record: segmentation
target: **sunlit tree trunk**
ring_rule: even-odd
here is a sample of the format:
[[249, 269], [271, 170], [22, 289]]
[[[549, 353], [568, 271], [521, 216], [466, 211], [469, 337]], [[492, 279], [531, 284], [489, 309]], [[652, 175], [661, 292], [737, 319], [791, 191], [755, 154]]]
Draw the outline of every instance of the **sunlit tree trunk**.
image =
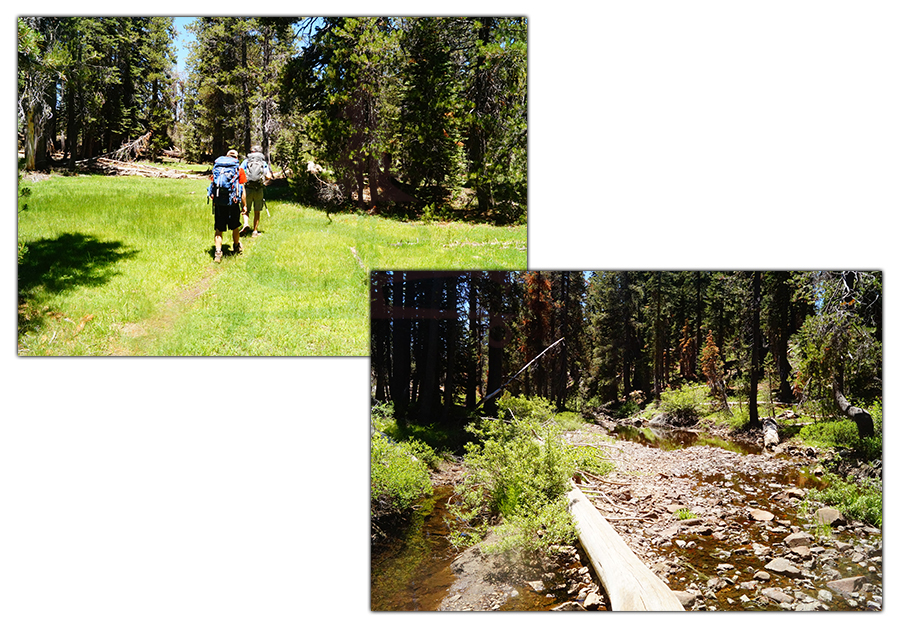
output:
[[754, 271], [752, 275], [751, 325], [752, 337], [750, 375], [750, 385], [748, 401], [749, 411], [749, 426], [756, 428], [760, 426], [757, 401], [758, 397], [759, 365], [761, 340], [760, 323], [760, 304], [761, 276], [759, 271]]

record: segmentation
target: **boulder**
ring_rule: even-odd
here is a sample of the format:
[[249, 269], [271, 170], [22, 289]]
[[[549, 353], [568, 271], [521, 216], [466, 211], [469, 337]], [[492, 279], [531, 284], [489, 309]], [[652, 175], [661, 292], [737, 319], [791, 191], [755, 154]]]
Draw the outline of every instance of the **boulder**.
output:
[[817, 510], [815, 514], [816, 521], [820, 524], [832, 526], [840, 525], [846, 522], [841, 512], [837, 509], [830, 507], [824, 507]]
[[785, 545], [792, 549], [797, 547], [810, 545], [813, 541], [813, 536], [803, 531], [790, 534], [784, 540]]
[[686, 591], [673, 591], [685, 609], [691, 608], [696, 602], [696, 595]]
[[780, 604], [789, 604], [793, 602], [794, 598], [777, 588], [763, 588], [761, 594], [771, 600]]
[[543, 593], [545, 590], [545, 586], [543, 582], [539, 580], [534, 581], [529, 581], [525, 583], [535, 592], [538, 593]]
[[805, 545], [801, 546], [791, 548], [791, 552], [804, 559], [807, 559], [813, 557], [810, 548]]
[[551, 609], [551, 611], [585, 611], [585, 608], [580, 604], [576, 602], [566, 602], [562, 604]]
[[845, 597], [849, 597], [853, 593], [859, 591], [862, 587], [865, 581], [864, 576], [853, 576], [855, 577], [843, 578], [825, 583], [827, 587], [834, 592], [839, 593]]
[[769, 571], [790, 577], [801, 577], [802, 573], [800, 569], [796, 567], [787, 559], [778, 557], [766, 564], [764, 568]]
[[843, 553], [851, 549], [852, 549], [852, 544], [840, 541], [834, 541], [835, 546], [840, 553]]
[[762, 521], [760, 522], [770, 521], [774, 518], [774, 514], [768, 511], [760, 509], [750, 508], [748, 511], [751, 518], [756, 521]]

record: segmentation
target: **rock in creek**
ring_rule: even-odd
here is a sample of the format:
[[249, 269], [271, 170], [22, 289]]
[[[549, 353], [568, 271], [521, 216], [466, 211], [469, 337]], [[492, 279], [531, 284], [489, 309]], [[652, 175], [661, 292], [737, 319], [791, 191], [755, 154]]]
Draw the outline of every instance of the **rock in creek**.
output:
[[766, 588], [761, 591], [762, 595], [775, 602], [782, 604], [789, 604], [793, 602], [794, 598], [777, 588]]
[[865, 580], [864, 576], [855, 576], [853, 577], [844, 578], [826, 583], [826, 586], [833, 591], [838, 593], [845, 597], [850, 597], [854, 592], [858, 592], [862, 587]]
[[845, 523], [845, 520], [841, 512], [837, 509], [830, 507], [824, 507], [817, 510], [815, 514], [816, 521], [821, 524], [832, 526], [841, 525]]
[[809, 546], [813, 541], [813, 537], [808, 533], [802, 531], [793, 533], [784, 538], [784, 543], [790, 548], [796, 548], [802, 546]]
[[802, 572], [787, 559], [778, 557], [766, 564], [764, 568], [769, 571], [782, 575], [794, 578], [802, 577]]
[[753, 520], [762, 522], [774, 520], [774, 514], [768, 511], [762, 510], [763, 509], [750, 508], [748, 511], [750, 516]]

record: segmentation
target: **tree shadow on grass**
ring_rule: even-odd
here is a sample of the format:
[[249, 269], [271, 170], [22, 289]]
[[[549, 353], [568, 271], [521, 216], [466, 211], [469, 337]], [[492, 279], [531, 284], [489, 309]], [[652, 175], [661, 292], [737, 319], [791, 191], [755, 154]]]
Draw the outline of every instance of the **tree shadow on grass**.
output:
[[118, 262], [135, 256], [139, 251], [127, 248], [123, 243], [102, 241], [93, 236], [80, 233], [64, 233], [55, 238], [38, 240], [28, 243], [26, 252], [19, 262], [18, 271], [19, 315], [19, 335], [42, 325], [46, 317], [54, 315], [54, 310], [44, 309], [47, 299], [53, 295], [83, 287], [99, 286], [105, 283], [115, 274], [114, 265]]

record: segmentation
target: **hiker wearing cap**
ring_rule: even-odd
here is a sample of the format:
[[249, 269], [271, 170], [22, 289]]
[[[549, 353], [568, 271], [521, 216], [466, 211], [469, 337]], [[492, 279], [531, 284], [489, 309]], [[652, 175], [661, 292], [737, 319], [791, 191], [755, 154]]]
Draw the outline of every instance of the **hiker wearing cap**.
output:
[[253, 208], [254, 216], [252, 238], [259, 235], [258, 229], [261, 213], [264, 206], [264, 186], [273, 177], [269, 166], [260, 146], [253, 145], [250, 152], [240, 165], [240, 167], [246, 178], [244, 185], [244, 210], [242, 211], [244, 228], [249, 227], [249, 209]]
[[246, 199], [243, 186], [246, 180], [244, 172], [239, 165], [237, 151], [232, 149], [224, 156], [217, 158], [214, 164], [212, 177], [208, 192], [208, 196], [213, 202], [214, 225], [215, 235], [215, 252], [214, 261], [220, 263], [222, 258], [222, 243], [223, 233], [231, 228], [233, 240], [232, 254], [239, 254], [243, 251], [240, 239], [242, 206], [246, 206]]

